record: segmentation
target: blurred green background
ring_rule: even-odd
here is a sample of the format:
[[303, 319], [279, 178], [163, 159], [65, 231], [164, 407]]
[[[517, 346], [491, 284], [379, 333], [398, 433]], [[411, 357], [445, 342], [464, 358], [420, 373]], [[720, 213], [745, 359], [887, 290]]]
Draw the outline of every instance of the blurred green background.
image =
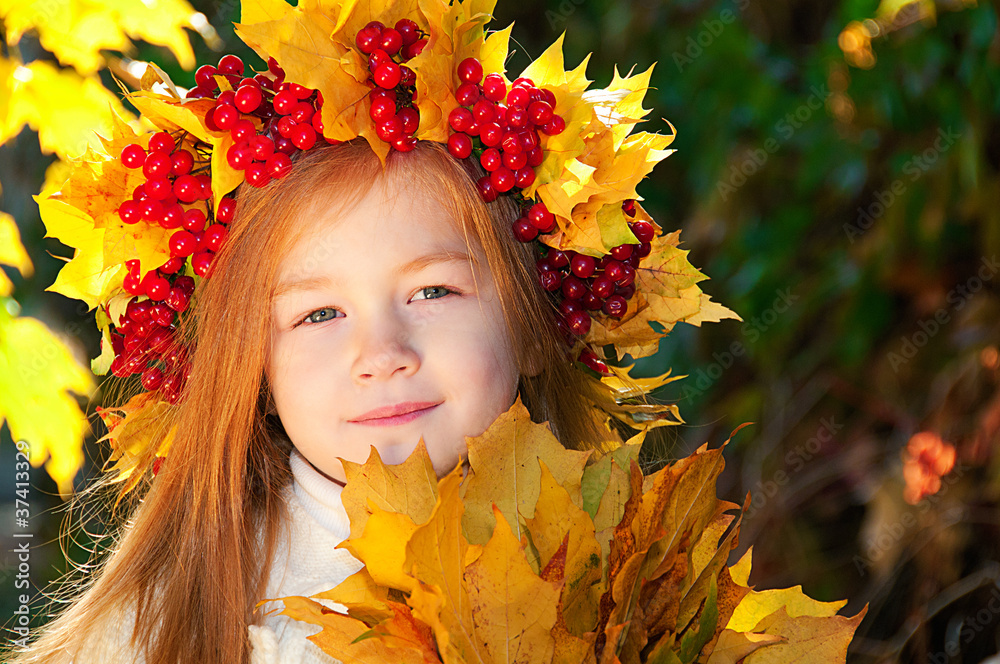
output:
[[[850, 615], [870, 605], [850, 651], [849, 662], [982, 662], [1000, 651], [1000, 454], [1000, 353], [1000, 36], [997, 19], [1000, 2], [832, 0], [574, 1], [500, 2], [493, 28], [516, 22], [509, 72], [519, 71], [565, 30], [568, 65], [593, 52], [589, 73], [599, 87], [610, 82], [615, 63], [622, 70], [656, 64], [647, 130], [677, 129], [676, 151], [640, 189], [647, 208], [665, 229], [680, 228], [692, 262], [712, 278], [703, 288], [745, 319], [695, 328], [680, 325], [642, 369], [651, 373], [670, 367], [689, 378], [665, 387], [659, 397], [677, 402], [688, 424], [665, 432], [647, 445], [644, 460], [652, 466], [689, 453], [706, 441], [717, 446], [742, 422], [753, 422], [729, 447], [719, 494], [739, 503], [752, 491], [738, 553], [753, 545], [757, 589], [802, 584], [807, 593], [822, 600], [847, 599]], [[52, 157], [41, 155], [36, 134], [26, 130], [0, 149], [1, 208], [15, 216], [37, 272], [26, 280], [12, 274], [23, 311], [75, 340], [81, 359], [98, 355], [98, 334], [83, 306], [42, 290], [52, 281], [68, 249], [44, 236], [31, 195], [38, 191]], [[37, 522], [32, 584], [41, 588], [66, 567], [57, 539], [61, 515], [55, 486], [42, 471], [34, 471], [34, 512], [49, 510], [48, 520]], [[214, 62], [227, 51], [261, 65], [232, 33], [238, 2], [192, 2], [221, 36], [221, 53], [191, 32], [199, 62]], [[6, 623], [16, 607], [11, 528], [1, 530], [0, 621]], [[194, 82], [167, 51], [140, 43], [131, 58], [157, 61], [180, 86]], [[935, 494], [923, 495], [917, 483], [928, 464], [953, 450], [956, 460]], [[13, 444], [5, 427], [1, 444], [3, 500], [13, 502]], [[77, 478], [78, 487], [93, 476], [107, 452], [89, 440], [87, 469]], [[52, 58], [28, 35], [18, 46], [23, 61]], [[81, 562], [92, 538], [82, 535], [66, 551]], [[914, 441], [935, 441], [921, 462]], [[104, 528], [102, 515], [91, 515], [89, 528], [99, 534]], [[13, 505], [3, 503], [0, 521], [13, 519]], [[104, 84], [116, 89], [107, 69]]]

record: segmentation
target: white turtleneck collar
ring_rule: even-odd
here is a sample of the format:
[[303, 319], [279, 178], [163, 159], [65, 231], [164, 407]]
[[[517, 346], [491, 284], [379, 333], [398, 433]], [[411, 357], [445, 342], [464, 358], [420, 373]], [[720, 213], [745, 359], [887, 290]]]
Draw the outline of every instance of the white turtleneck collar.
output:
[[294, 479], [293, 488], [296, 496], [307, 513], [340, 540], [346, 539], [350, 533], [350, 524], [341, 500], [342, 486], [324, 476], [309, 463], [298, 450], [293, 449], [290, 456], [290, 464]]

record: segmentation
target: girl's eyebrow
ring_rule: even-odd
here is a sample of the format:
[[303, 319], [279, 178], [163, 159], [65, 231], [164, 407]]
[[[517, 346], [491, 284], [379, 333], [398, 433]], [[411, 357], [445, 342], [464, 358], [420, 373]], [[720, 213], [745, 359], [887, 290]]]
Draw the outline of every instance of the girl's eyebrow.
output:
[[[394, 269], [395, 276], [407, 276], [418, 272], [433, 264], [452, 263], [465, 263], [474, 265], [478, 262], [466, 253], [459, 251], [443, 250], [420, 256]], [[328, 275], [318, 275], [281, 282], [276, 289], [271, 300], [275, 300], [292, 292], [306, 291], [336, 285], [337, 280]]]

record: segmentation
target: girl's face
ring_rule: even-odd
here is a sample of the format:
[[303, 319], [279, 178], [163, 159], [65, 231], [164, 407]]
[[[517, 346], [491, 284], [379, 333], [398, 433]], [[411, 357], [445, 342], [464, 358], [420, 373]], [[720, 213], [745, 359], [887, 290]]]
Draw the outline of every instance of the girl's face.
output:
[[387, 464], [402, 463], [422, 437], [439, 477], [453, 469], [466, 450], [464, 437], [479, 435], [515, 400], [519, 376], [492, 274], [480, 249], [470, 253], [461, 225], [434, 200], [397, 179], [378, 182], [361, 202], [349, 211], [320, 207], [301, 221], [312, 226], [280, 264], [273, 308], [273, 340], [268, 373], [277, 413], [293, 445], [319, 470], [339, 482], [346, 481], [340, 458], [363, 463], [374, 446]]

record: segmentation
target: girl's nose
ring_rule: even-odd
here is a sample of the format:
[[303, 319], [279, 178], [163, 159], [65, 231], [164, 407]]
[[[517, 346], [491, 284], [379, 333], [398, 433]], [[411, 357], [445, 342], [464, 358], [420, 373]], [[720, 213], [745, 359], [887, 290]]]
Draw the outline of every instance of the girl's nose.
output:
[[393, 320], [383, 320], [360, 331], [359, 351], [352, 367], [352, 379], [359, 384], [388, 379], [395, 376], [403, 377], [414, 374], [420, 368], [420, 358], [414, 347], [411, 336], [404, 326]]

